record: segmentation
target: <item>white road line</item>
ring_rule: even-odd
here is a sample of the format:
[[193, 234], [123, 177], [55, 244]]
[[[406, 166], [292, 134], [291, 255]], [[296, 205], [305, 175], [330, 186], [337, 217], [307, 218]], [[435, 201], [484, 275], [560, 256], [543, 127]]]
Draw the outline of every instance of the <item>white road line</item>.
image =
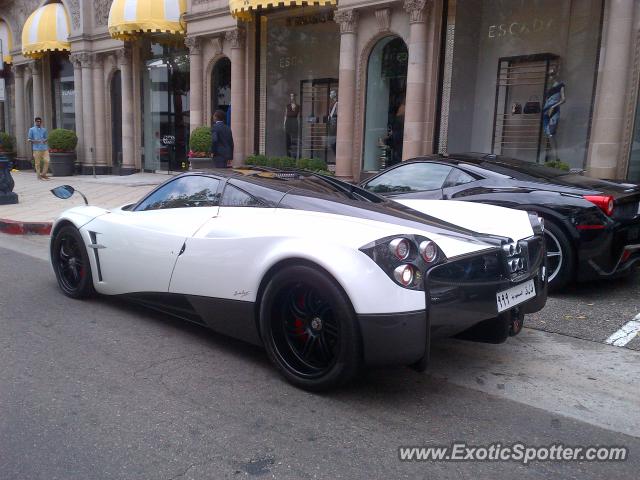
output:
[[612, 345], [621, 347], [624, 346], [636, 337], [640, 331], [640, 313], [631, 321], [625, 324], [617, 331], [610, 336], [605, 342]]

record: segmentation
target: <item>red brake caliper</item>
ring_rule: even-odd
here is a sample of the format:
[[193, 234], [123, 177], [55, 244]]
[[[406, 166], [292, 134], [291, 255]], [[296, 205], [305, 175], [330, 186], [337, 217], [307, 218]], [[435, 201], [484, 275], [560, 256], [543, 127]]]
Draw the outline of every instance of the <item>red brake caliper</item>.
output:
[[[307, 339], [307, 335], [304, 327], [304, 323], [301, 319], [295, 318], [294, 323], [294, 331], [297, 337], [298, 335], [304, 344]], [[304, 309], [305, 302], [304, 299], [304, 295], [300, 294], [296, 300], [297, 305], [301, 310]]]

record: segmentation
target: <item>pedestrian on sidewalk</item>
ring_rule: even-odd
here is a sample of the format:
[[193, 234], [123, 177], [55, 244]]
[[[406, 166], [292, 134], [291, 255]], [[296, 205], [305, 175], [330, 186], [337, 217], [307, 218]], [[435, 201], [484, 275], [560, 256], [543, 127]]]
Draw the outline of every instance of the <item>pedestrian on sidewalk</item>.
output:
[[232, 167], [231, 163], [233, 159], [234, 143], [231, 129], [225, 123], [225, 112], [217, 109], [213, 116], [212, 137], [212, 146], [211, 150], [215, 169], [216, 168], [223, 168]]
[[46, 128], [42, 127], [42, 119], [39, 117], [35, 117], [35, 125], [29, 129], [28, 136], [28, 141], [31, 143], [33, 152], [34, 166], [38, 179], [50, 180], [47, 174], [50, 160], [48, 145], [48, 133]]

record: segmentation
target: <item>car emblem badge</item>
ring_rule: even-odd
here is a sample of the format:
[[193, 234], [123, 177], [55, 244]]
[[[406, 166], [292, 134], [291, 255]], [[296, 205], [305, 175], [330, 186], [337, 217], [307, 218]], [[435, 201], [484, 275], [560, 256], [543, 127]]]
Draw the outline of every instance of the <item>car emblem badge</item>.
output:
[[311, 326], [314, 330], [318, 331], [322, 329], [322, 319], [318, 317], [314, 317], [311, 322]]

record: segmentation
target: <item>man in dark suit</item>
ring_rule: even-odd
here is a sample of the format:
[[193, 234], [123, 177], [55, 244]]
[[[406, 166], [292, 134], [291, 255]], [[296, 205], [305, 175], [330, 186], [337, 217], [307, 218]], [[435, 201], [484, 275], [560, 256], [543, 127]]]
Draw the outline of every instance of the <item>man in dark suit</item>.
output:
[[212, 155], [215, 168], [224, 168], [231, 167], [231, 163], [233, 159], [234, 144], [231, 129], [224, 123], [225, 117], [225, 113], [221, 110], [216, 110], [213, 116], [212, 137]]

